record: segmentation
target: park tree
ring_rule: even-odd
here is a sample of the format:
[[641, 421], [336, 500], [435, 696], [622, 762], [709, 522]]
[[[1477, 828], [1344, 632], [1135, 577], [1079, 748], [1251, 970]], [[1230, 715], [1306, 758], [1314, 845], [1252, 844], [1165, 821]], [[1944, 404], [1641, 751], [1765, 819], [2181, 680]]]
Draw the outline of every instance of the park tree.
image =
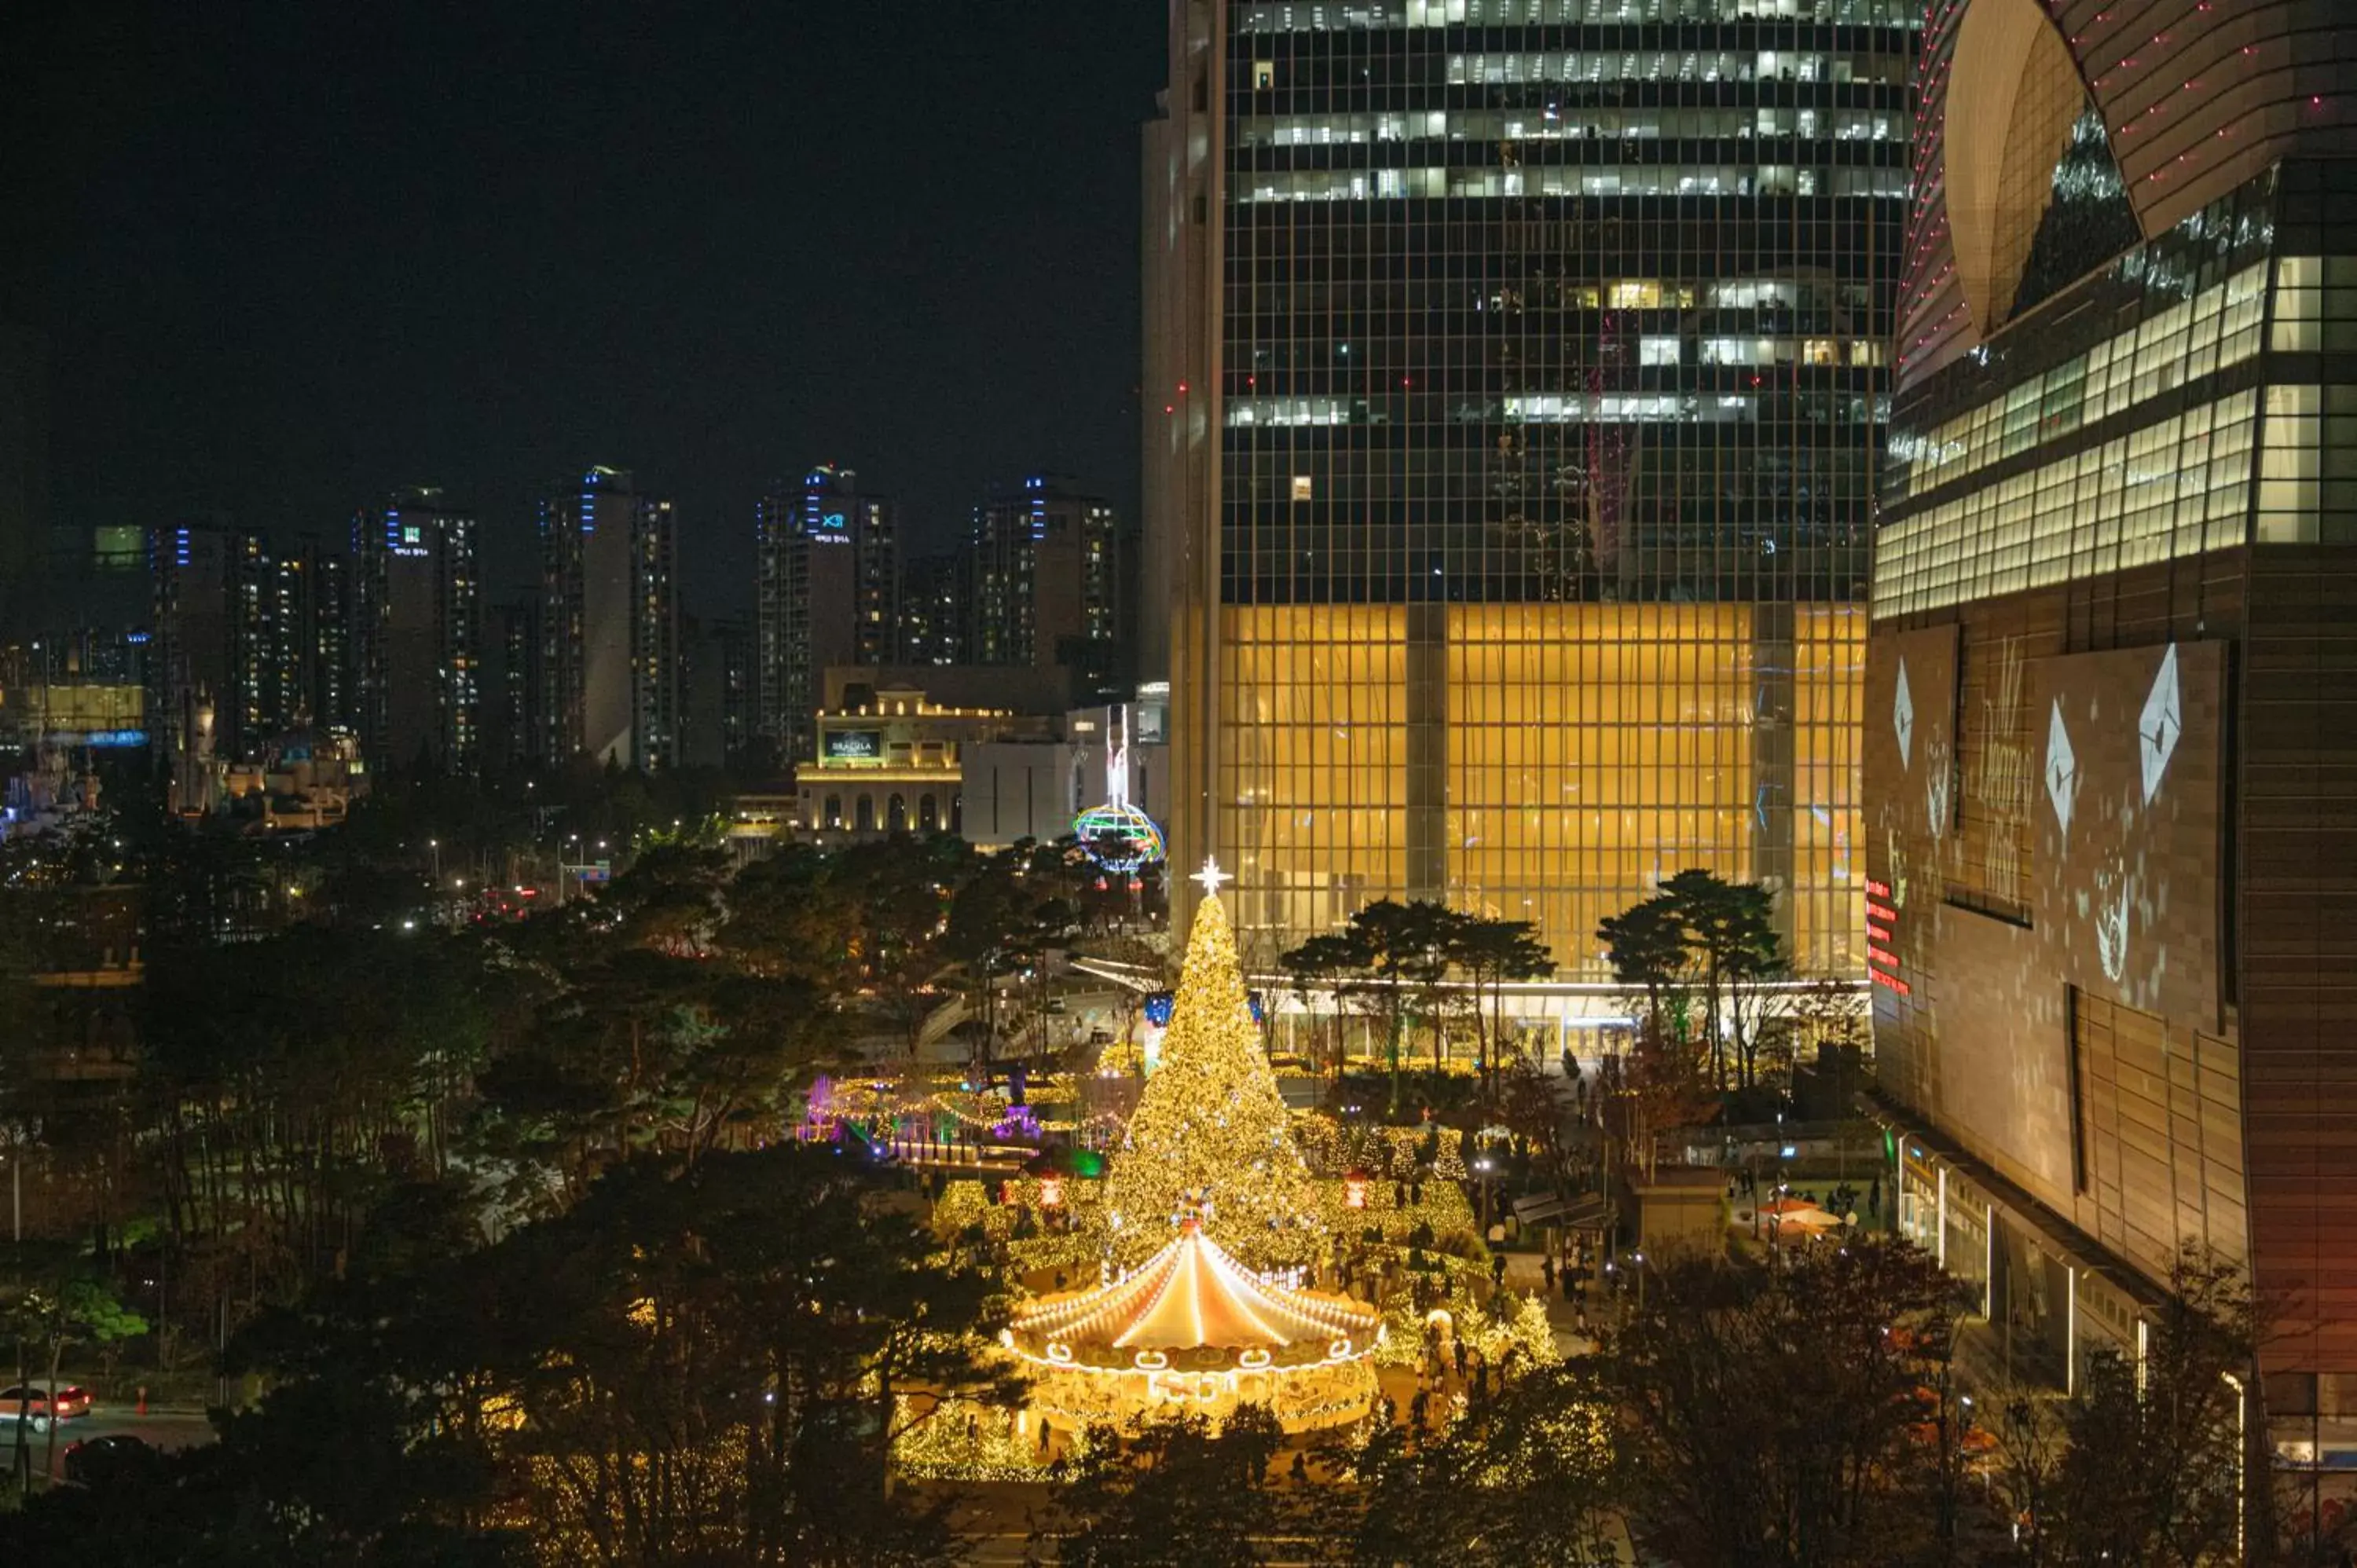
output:
[[1570, 1568], [1609, 1568], [1619, 1562], [1614, 1518], [1621, 1481], [1605, 1391], [1589, 1368], [1577, 1363], [1524, 1369], [1437, 1433], [1394, 1423], [1376, 1423], [1349, 1458], [1364, 1502], [1347, 1537], [1346, 1561], [1370, 1568], [1520, 1568], [1543, 1563]]
[[2174, 1261], [2162, 1304], [2149, 1317], [2142, 1368], [2108, 1347], [2087, 1353], [2073, 1397], [2055, 1405], [2024, 1395], [2009, 1398], [1995, 1426], [2005, 1454], [1998, 1482], [2023, 1527], [2018, 1561], [2029, 1568], [2085, 1568], [2126, 1563], [2176, 1568], [2237, 1560], [2244, 1539], [2268, 1539], [2266, 1469], [2243, 1449], [2251, 1414], [2242, 1403], [2255, 1386], [2255, 1358], [2266, 1318], [2239, 1267], [2189, 1245]]
[[921, 1564], [955, 1556], [942, 1506], [891, 1493], [885, 1477], [893, 1438], [941, 1402], [1016, 1393], [979, 1349], [994, 1325], [995, 1283], [939, 1262], [933, 1243], [873, 1174], [828, 1152], [790, 1144], [702, 1159], [642, 1155], [608, 1171], [575, 1207], [483, 1245], [463, 1196], [440, 1187], [403, 1188], [379, 1211], [348, 1273], [253, 1326], [231, 1345], [231, 1368], [265, 1374], [273, 1390], [254, 1411], [223, 1418], [221, 1443], [174, 1461], [141, 1512], [162, 1525], [141, 1561], [380, 1563], [536, 1562]]
[[949, 919], [959, 893], [986, 870], [979, 854], [961, 839], [938, 833], [920, 837], [898, 836], [852, 846], [841, 853], [830, 885], [854, 913], [853, 933], [860, 1004], [914, 1057], [928, 1020], [952, 993]]
[[1551, 1188], [1567, 1198], [1582, 1164], [1581, 1146], [1571, 1133], [1578, 1107], [1572, 1087], [1562, 1075], [1551, 1074], [1517, 1050], [1501, 1069], [1494, 1115], [1529, 1151], [1534, 1170], [1544, 1173]]
[[[4, 1312], [23, 1355], [38, 1361], [40, 1387], [54, 1390], [61, 1386], [60, 1369], [68, 1351], [83, 1347], [104, 1348], [147, 1333], [147, 1320], [127, 1307], [93, 1262], [73, 1249], [18, 1243]], [[30, 1479], [26, 1403], [21, 1398], [12, 1414], [16, 1417], [15, 1469], [21, 1489]], [[58, 1423], [45, 1421], [47, 1446], [42, 1473], [54, 1474]]]
[[860, 962], [861, 901], [836, 881], [836, 860], [809, 844], [797, 842], [781, 845], [775, 854], [742, 868], [727, 887], [726, 921], [717, 938], [724, 950], [748, 972], [802, 981], [828, 990], [845, 990], [856, 983]]
[[1049, 1513], [1031, 1540], [1046, 1562], [1080, 1568], [1250, 1568], [1294, 1552], [1278, 1549], [1288, 1522], [1287, 1498], [1271, 1482], [1267, 1471], [1284, 1439], [1276, 1420], [1265, 1406], [1241, 1406], [1218, 1428], [1202, 1414], [1183, 1414], [1157, 1420], [1127, 1436], [1107, 1427], [1092, 1428], [1077, 1459], [1065, 1464], [1051, 1493]]
[[1402, 1052], [1410, 1018], [1421, 1017], [1429, 1025], [1436, 1069], [1439, 1062], [1446, 1025], [1445, 984], [1454, 961], [1453, 944], [1468, 918], [1437, 901], [1416, 900], [1405, 903], [1383, 897], [1356, 910], [1342, 931], [1314, 939], [1279, 957], [1288, 972], [1323, 980], [1335, 986], [1337, 997], [1353, 996], [1382, 1023], [1391, 1084], [1391, 1110], [1396, 1114], [1402, 1100]]
[[1975, 1528], [1964, 1515], [1979, 1490], [1960, 1488], [1966, 1407], [1952, 1375], [1955, 1333], [1964, 1307], [1957, 1284], [1927, 1255], [1901, 1242], [1864, 1240], [1787, 1251], [1772, 1268], [1693, 1255], [1649, 1257], [1641, 1266], [1644, 1293], [1598, 1368], [1617, 1421], [1616, 1444], [1631, 1467], [1625, 1492], [1630, 1525], [1646, 1549], [1672, 1561], [1800, 1568], [1887, 1568], [1892, 1564], [1955, 1561], [1954, 1543]]
[[1050, 878], [1035, 875], [1030, 866], [1035, 845], [1027, 840], [987, 861], [956, 890], [949, 909], [942, 943], [942, 955], [958, 969], [967, 993], [969, 1011], [984, 1025], [974, 1036], [974, 1066], [985, 1085], [989, 1081], [1000, 1033], [1000, 1005], [1005, 980], [1041, 962], [1049, 949], [1071, 936], [1076, 914]]
[[[1554, 972], [1553, 956], [1538, 939], [1533, 922], [1459, 915], [1447, 946], [1450, 962], [1470, 979], [1475, 992], [1475, 1014], [1479, 1029], [1479, 1067], [1485, 1106], [1494, 1108], [1497, 1100], [1498, 1058], [1502, 1024], [1502, 989], [1505, 983], [1542, 978]], [[1486, 991], [1488, 1005], [1485, 1010], [1480, 1002]]]
[[1370, 993], [1360, 983], [1366, 971], [1366, 958], [1359, 947], [1345, 934], [1329, 932], [1312, 937], [1282, 954], [1279, 960], [1305, 1015], [1311, 1018], [1314, 1041], [1320, 1026], [1318, 1011], [1312, 1004], [1312, 997], [1322, 991], [1333, 1000], [1330, 1015], [1324, 1023], [1329, 1056], [1339, 1079], [1347, 1057], [1344, 1010], [1355, 1001]]
[[722, 894], [730, 869], [726, 852], [685, 843], [667, 843], [640, 854], [628, 871], [609, 885], [598, 902], [629, 943], [680, 959], [705, 956], [725, 915]]
[[1772, 897], [1756, 884], [1730, 884], [1710, 873], [1690, 867], [1666, 879], [1653, 897], [1599, 923], [1598, 932], [1618, 981], [1643, 992], [1646, 1014], [1666, 1032], [1682, 1035], [1699, 1029], [1708, 1057], [1711, 1079], [1722, 1090], [1750, 1089], [1758, 1079], [1760, 1045], [1769, 986], [1785, 977], [1789, 969], [1773, 919]]

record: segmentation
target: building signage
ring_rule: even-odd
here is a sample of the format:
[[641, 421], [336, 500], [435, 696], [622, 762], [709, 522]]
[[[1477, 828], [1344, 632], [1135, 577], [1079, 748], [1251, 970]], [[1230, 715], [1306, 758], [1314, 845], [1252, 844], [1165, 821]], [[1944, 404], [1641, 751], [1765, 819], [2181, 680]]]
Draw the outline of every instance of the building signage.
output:
[[882, 749], [881, 732], [871, 729], [829, 730], [824, 734], [823, 757], [828, 760], [850, 759], [869, 760], [879, 758]]
[[1868, 968], [1872, 981], [1901, 996], [1911, 996], [1911, 986], [1897, 974], [1900, 963], [1895, 953], [1895, 930], [1899, 917], [1889, 884], [1871, 879], [1867, 882], [1867, 920]]

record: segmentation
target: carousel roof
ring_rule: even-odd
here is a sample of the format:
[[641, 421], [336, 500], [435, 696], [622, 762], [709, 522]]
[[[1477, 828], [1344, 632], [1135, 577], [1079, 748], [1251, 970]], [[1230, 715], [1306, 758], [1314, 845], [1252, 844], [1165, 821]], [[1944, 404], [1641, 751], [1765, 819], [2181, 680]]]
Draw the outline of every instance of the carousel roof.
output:
[[1371, 1352], [1380, 1338], [1381, 1318], [1376, 1309], [1345, 1296], [1265, 1283], [1218, 1246], [1190, 1219], [1174, 1240], [1122, 1280], [1044, 1299], [1018, 1311], [1003, 1338], [1009, 1346], [1035, 1361], [1109, 1369], [1225, 1367], [1279, 1368], [1353, 1359]]

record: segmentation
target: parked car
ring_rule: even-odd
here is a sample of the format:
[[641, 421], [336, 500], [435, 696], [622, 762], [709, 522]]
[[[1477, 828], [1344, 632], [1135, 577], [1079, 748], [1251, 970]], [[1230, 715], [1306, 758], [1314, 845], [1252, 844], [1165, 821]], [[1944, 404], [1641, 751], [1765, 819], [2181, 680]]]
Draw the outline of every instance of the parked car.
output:
[[65, 1480], [86, 1486], [105, 1486], [138, 1478], [150, 1473], [161, 1458], [159, 1452], [142, 1439], [130, 1434], [113, 1434], [73, 1442], [62, 1455], [62, 1471]]
[[37, 1430], [45, 1430], [52, 1420], [66, 1420], [88, 1414], [92, 1402], [87, 1389], [71, 1385], [53, 1391], [37, 1385], [17, 1385], [0, 1391], [0, 1420], [25, 1419]]

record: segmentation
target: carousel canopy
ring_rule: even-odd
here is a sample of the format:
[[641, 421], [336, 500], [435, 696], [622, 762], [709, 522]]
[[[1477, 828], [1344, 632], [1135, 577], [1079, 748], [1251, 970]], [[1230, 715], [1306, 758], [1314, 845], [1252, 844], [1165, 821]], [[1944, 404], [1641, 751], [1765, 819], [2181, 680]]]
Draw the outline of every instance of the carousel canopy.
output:
[[1199, 1369], [1279, 1369], [1355, 1360], [1372, 1352], [1379, 1339], [1381, 1319], [1374, 1308], [1343, 1296], [1268, 1284], [1257, 1279], [1189, 1221], [1175, 1240], [1122, 1281], [1046, 1298], [1020, 1311], [1002, 1338], [1025, 1358], [1052, 1366], [1114, 1370]]

